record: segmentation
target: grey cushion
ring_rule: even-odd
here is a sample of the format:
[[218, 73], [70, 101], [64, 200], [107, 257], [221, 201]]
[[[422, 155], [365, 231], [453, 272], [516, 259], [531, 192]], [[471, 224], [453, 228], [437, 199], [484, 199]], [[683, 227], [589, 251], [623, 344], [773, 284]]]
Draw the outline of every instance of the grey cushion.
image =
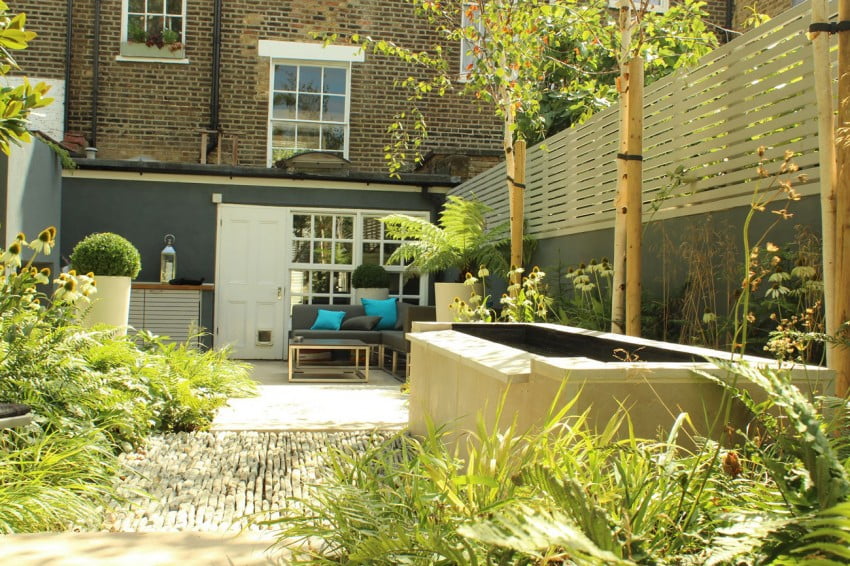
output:
[[409, 351], [409, 343], [406, 339], [403, 331], [381, 331], [381, 336], [382, 344], [386, 347], [396, 351], [405, 352]]
[[341, 330], [337, 331], [321, 330], [297, 329], [293, 329], [292, 336], [301, 336], [306, 339], [343, 339], [360, 340], [367, 344], [381, 344], [381, 331]]
[[359, 330], [368, 331], [372, 330], [382, 317], [377, 316], [363, 316], [355, 316], [344, 319], [341, 325], [341, 330]]

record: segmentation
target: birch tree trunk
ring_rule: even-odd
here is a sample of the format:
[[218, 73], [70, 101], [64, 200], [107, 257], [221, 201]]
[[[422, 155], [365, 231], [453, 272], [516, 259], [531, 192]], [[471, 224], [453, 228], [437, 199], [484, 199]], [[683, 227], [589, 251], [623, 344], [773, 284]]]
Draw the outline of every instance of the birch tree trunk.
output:
[[642, 255], [642, 152], [644, 60], [640, 57], [635, 57], [630, 60], [628, 67], [629, 72], [628, 85], [628, 126], [626, 143], [628, 159], [625, 160], [626, 182], [626, 294], [626, 334], [639, 337], [641, 333]]

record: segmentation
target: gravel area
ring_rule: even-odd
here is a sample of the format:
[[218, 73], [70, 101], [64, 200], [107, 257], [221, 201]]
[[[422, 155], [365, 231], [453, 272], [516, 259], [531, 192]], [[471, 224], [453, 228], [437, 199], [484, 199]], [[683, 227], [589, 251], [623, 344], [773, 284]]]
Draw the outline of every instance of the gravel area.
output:
[[108, 512], [104, 530], [120, 532], [226, 531], [261, 530], [267, 527], [249, 524], [248, 516], [267, 511], [273, 519], [278, 516], [276, 510], [290, 506], [309, 494], [309, 487], [320, 480], [325, 459], [331, 446], [357, 451], [387, 439], [395, 433], [383, 431], [319, 432], [286, 431], [282, 432], [219, 432], [177, 433], [152, 437], [145, 449], [124, 455], [120, 458], [129, 472], [119, 480], [118, 491], [126, 500]]

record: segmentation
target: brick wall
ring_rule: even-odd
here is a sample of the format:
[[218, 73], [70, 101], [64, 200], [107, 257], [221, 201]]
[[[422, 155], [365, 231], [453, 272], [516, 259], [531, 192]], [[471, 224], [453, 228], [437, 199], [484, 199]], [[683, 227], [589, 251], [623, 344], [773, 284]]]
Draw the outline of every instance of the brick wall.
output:
[[[212, 75], [212, 28], [213, 0], [188, 0], [185, 41], [187, 64], [117, 61], [120, 47], [121, 0], [102, 0], [100, 20], [100, 81], [96, 143], [99, 158], [114, 159], [145, 157], [166, 161], [199, 162], [200, 131], [210, 125], [210, 94]], [[266, 166], [269, 72], [269, 59], [258, 56], [259, 39], [311, 42], [310, 32], [331, 32], [346, 36], [355, 33], [388, 39], [413, 48], [425, 48], [433, 37], [404, 0], [228, 0], [224, 2], [220, 102], [220, 125], [226, 136], [238, 136], [240, 165]], [[405, 107], [403, 93], [392, 85], [393, 80], [414, 71], [394, 59], [367, 54], [365, 62], [352, 64], [350, 159], [357, 170], [380, 170], [385, 167], [383, 146], [389, 141], [385, 130], [393, 114]], [[490, 110], [473, 101], [453, 94], [424, 105], [431, 132], [425, 150], [443, 153], [499, 149], [501, 128]], [[41, 35], [31, 49], [21, 54], [20, 64], [28, 75], [63, 76], [66, 1], [25, 0], [13, 3], [12, 9], [29, 13], [29, 27]], [[70, 110], [68, 130], [80, 132], [91, 141], [93, 76], [92, 68], [94, 0], [75, 0], [74, 9], [72, 68], [69, 96]], [[231, 146], [225, 138], [225, 155]], [[455, 54], [458, 46], [449, 46]]]

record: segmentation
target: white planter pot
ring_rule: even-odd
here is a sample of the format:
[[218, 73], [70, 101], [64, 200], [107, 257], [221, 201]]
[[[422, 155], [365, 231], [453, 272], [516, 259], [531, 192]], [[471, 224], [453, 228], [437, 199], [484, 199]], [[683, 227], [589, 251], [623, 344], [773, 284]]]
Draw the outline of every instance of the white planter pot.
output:
[[130, 277], [110, 276], [103, 276], [95, 275], [97, 293], [91, 296], [92, 302], [83, 320], [83, 325], [89, 327], [98, 324], [105, 324], [119, 328], [119, 334], [126, 334], [129, 312], [131, 281]]
[[435, 285], [435, 295], [436, 317], [436, 322], [453, 322], [455, 319], [455, 312], [448, 306], [453, 303], [456, 297], [468, 303], [473, 289], [472, 287], [463, 283], [453, 283], [437, 282]]
[[361, 299], [364, 298], [378, 300], [383, 300], [389, 297], [389, 288], [355, 288], [354, 291], [353, 300], [352, 304], [361, 304]]

